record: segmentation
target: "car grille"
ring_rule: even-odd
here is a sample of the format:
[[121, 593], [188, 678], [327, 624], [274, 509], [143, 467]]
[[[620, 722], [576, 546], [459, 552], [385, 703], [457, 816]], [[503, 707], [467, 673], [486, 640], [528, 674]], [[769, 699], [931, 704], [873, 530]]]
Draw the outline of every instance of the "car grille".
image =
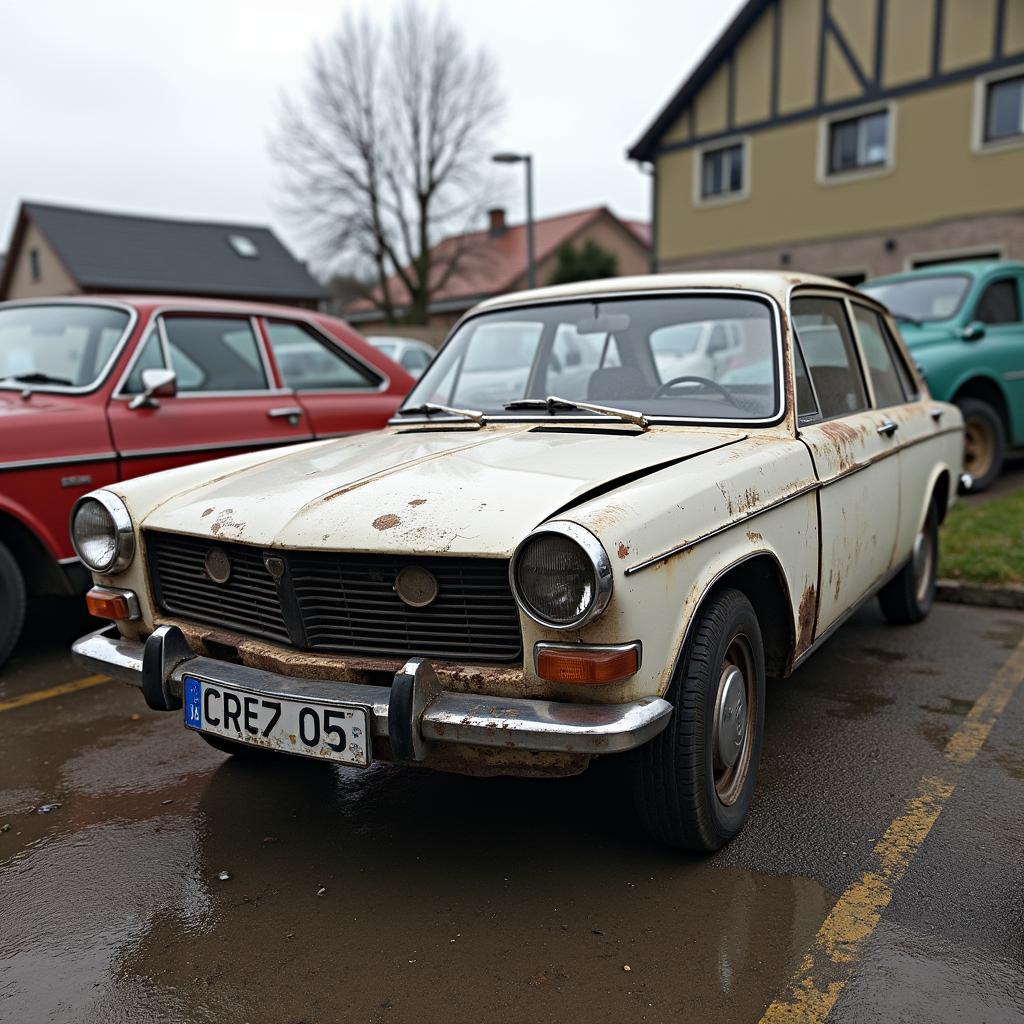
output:
[[[521, 657], [522, 643], [518, 610], [508, 583], [508, 562], [502, 559], [381, 555], [273, 550], [152, 531], [145, 533], [150, 572], [157, 603], [162, 611], [306, 649], [348, 655], [398, 657], [419, 656], [477, 661], [509, 661]], [[438, 582], [438, 595], [426, 608], [406, 606], [393, 587], [400, 571], [411, 566], [428, 570]], [[216, 547], [227, 555], [232, 570], [225, 583], [216, 583], [205, 570], [207, 554]], [[266, 567], [264, 556], [282, 559], [285, 572], [278, 583]]]

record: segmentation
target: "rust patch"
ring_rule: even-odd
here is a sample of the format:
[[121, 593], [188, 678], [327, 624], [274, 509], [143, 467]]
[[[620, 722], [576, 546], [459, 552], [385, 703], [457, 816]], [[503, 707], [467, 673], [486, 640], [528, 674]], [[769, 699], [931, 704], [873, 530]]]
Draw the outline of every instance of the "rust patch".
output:
[[397, 515], [393, 514], [385, 514], [374, 520], [372, 526], [379, 531], [384, 531], [400, 525], [401, 521]]
[[746, 533], [747, 539], [754, 543], [763, 542], [763, 536], [760, 532], [749, 530]]
[[816, 588], [812, 585], [808, 585], [803, 592], [798, 610], [797, 637], [797, 653], [802, 652], [812, 643], [817, 607], [817, 599]]
[[623, 542], [619, 542], [617, 549], [617, 555], [620, 560], [626, 558], [629, 554], [629, 547], [625, 544]]
[[855, 462], [855, 455], [854, 446], [861, 435], [859, 431], [839, 421], [832, 421], [821, 425], [822, 433], [833, 443], [838, 458], [839, 470], [843, 472], [851, 468]]
[[427, 503], [427, 499], [414, 499], [408, 502], [409, 507], [416, 507], [421, 505]]
[[214, 508], [211, 507], [204, 510], [201, 515], [201, 518], [205, 518], [214, 512]]
[[245, 528], [245, 522], [237, 522], [232, 519], [234, 508], [227, 508], [218, 513], [216, 520], [212, 523], [210, 529], [215, 536], [219, 536], [222, 530], [226, 529], [231, 530], [235, 530], [237, 535], [241, 535]]
[[760, 495], [758, 489], [751, 487], [747, 487], [739, 501], [739, 511], [741, 514], [752, 510], [756, 508], [760, 502]]

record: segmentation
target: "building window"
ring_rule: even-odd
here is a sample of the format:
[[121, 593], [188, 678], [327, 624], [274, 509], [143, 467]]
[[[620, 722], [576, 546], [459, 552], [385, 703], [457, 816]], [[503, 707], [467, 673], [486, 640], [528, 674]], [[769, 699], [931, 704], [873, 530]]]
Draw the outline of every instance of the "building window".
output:
[[827, 173], [831, 175], [866, 169], [885, 167], [889, 164], [890, 144], [889, 110], [882, 110], [830, 122], [828, 126], [828, 146]]
[[1016, 77], [988, 82], [986, 88], [984, 142], [992, 142], [1024, 136], [1024, 73]]
[[33, 282], [39, 282], [41, 278], [40, 258], [38, 249], [32, 248], [29, 253], [30, 276]]
[[742, 194], [745, 190], [745, 147], [743, 143], [736, 143], [723, 147], [702, 151], [701, 159], [700, 197], [705, 200]]

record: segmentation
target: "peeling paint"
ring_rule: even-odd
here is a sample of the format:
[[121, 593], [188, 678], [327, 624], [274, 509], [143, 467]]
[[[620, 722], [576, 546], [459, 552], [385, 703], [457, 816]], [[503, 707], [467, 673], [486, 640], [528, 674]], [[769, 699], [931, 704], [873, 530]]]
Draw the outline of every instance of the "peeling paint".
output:
[[400, 525], [401, 520], [396, 514], [385, 514], [374, 520], [372, 524], [375, 530], [382, 531], [391, 529]]
[[417, 498], [408, 502], [409, 507], [417, 507], [427, 503], [427, 499]]
[[617, 555], [620, 560], [626, 558], [629, 554], [630, 549], [625, 543], [619, 542], [617, 546]]
[[804, 589], [799, 605], [798, 614], [796, 654], [805, 650], [812, 644], [817, 608], [817, 599], [816, 588], [811, 584]]

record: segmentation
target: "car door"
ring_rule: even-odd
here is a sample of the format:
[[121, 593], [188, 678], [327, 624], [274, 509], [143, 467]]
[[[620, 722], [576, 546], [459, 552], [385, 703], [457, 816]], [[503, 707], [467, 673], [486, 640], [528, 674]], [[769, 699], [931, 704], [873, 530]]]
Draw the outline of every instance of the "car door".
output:
[[[157, 318], [128, 368], [108, 411], [114, 445], [120, 457], [123, 476], [130, 477], [242, 451], [308, 440], [313, 436], [306, 415], [293, 393], [276, 386], [255, 320], [249, 316], [220, 313], [165, 312]], [[163, 367], [175, 370], [177, 393], [131, 407], [142, 393], [142, 370]]]
[[[318, 438], [340, 436], [382, 428], [398, 405], [404, 390], [392, 387], [385, 374], [334, 338], [328, 338], [310, 323], [275, 317], [264, 318], [263, 326], [280, 377], [285, 386], [293, 390], [308, 419], [313, 434]], [[408, 382], [408, 377], [402, 372], [401, 377]]]
[[1022, 322], [1024, 277], [1018, 274], [1001, 274], [987, 282], [979, 298], [970, 321], [984, 324], [984, 334], [971, 344], [978, 346], [978, 358], [991, 366], [998, 376], [1009, 399], [1009, 411], [1011, 422], [1011, 444], [1024, 443], [1024, 322]]
[[898, 529], [899, 477], [897, 444], [884, 411], [871, 408], [871, 396], [864, 379], [846, 300], [833, 294], [799, 294], [790, 301], [799, 358], [805, 365], [810, 387], [798, 392], [798, 433], [811, 452], [820, 484], [820, 586], [816, 634], [820, 636], [890, 572]]

